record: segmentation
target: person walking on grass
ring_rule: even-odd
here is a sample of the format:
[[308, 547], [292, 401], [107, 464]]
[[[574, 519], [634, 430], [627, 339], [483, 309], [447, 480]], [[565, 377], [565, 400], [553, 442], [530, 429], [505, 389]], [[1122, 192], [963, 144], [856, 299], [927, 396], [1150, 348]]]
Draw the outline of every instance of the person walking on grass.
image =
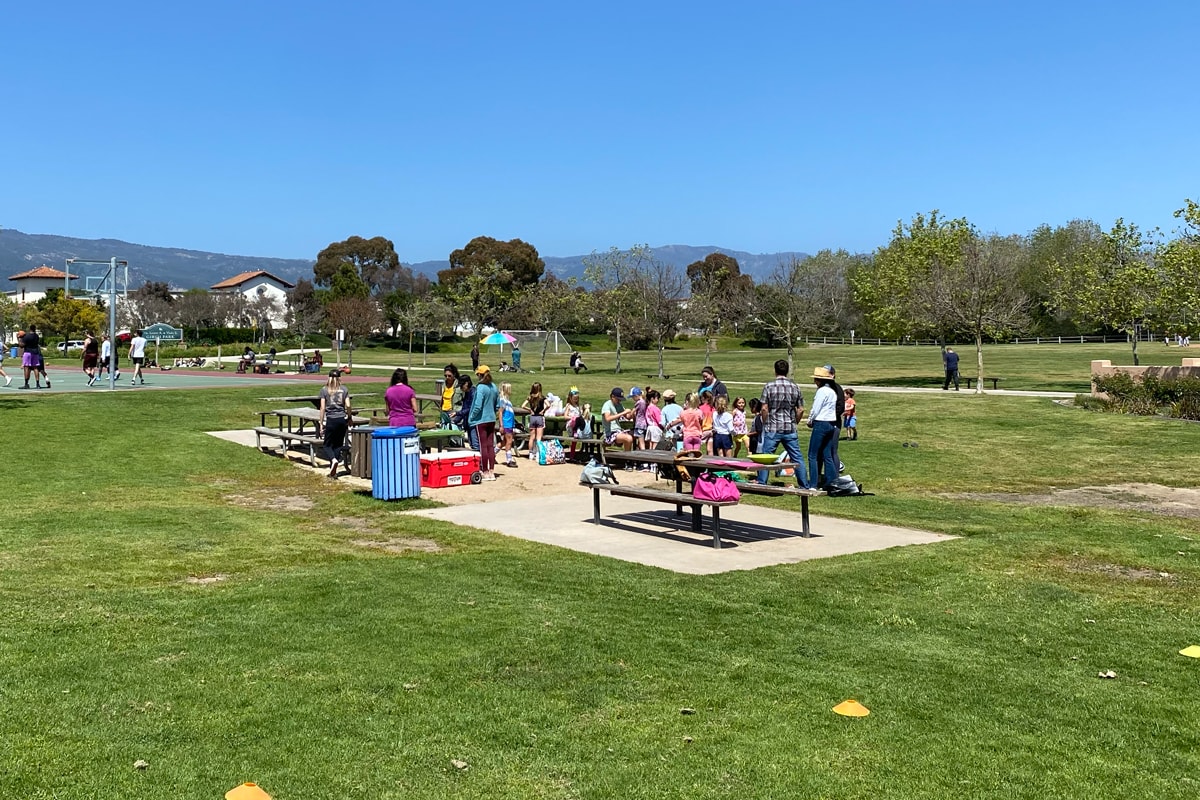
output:
[[5, 353], [4, 349], [0, 349], [0, 377], [4, 377], [6, 387], [11, 384], [12, 379], [3, 368], [3, 362]]
[[99, 344], [94, 336], [88, 331], [85, 336], [82, 354], [82, 368], [88, 379], [87, 384], [90, 388], [98, 380]]
[[811, 428], [808, 452], [809, 479], [808, 484], [811, 488], [824, 489], [838, 477], [836, 446], [838, 435], [837, 396], [833, 388], [833, 375], [824, 366], [814, 369], [813, 380], [817, 387], [807, 425]]
[[476, 370], [478, 381], [474, 391], [468, 423], [477, 433], [480, 458], [480, 466], [484, 481], [495, 481], [495, 438], [498, 407], [498, 393], [493, 381], [489, 367], [481, 364]]
[[847, 439], [853, 441], [857, 440], [857, 425], [855, 391], [852, 387], [844, 389], [845, 398], [845, 407], [843, 415], [843, 428]]
[[959, 391], [959, 356], [951, 347], [946, 347], [943, 353], [944, 373], [945, 375], [943, 387], [944, 391], [949, 389], [951, 382], [953, 382], [955, 391]]
[[473, 371], [478, 368], [480, 361], [480, 353], [478, 343], [474, 343], [470, 352], [470, 357]]
[[321, 390], [319, 396], [319, 419], [323, 436], [324, 451], [330, 462], [329, 478], [337, 480], [339, 463], [344, 457], [346, 436], [352, 411], [350, 393], [340, 382], [341, 372], [336, 369], [330, 372], [326, 385]]
[[[809, 488], [804, 459], [799, 448], [796, 424], [803, 420], [805, 408], [802, 391], [788, 376], [789, 368], [787, 360], [781, 359], [774, 363], [775, 379], [763, 387], [760, 408], [765, 417], [760, 442], [760, 452], [773, 454], [778, 446], [782, 445], [787, 457], [796, 464], [795, 475], [797, 483], [801, 488]], [[766, 470], [757, 472], [758, 483], [768, 483], [768, 474]]]
[[145, 361], [145, 348], [148, 341], [142, 336], [143, 332], [140, 328], [130, 342], [129, 357], [134, 366], [134, 370], [131, 380], [131, 385], [144, 385], [144, 377], [142, 372], [142, 368]]

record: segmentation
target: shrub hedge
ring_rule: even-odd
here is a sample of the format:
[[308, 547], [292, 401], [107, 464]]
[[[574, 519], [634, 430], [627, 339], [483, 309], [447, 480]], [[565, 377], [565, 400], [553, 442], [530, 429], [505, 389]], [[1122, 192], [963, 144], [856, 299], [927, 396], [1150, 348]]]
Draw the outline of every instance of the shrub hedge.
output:
[[1094, 377], [1093, 382], [1098, 390], [1108, 395], [1108, 401], [1102, 406], [1111, 411], [1144, 415], [1164, 415], [1183, 419], [1200, 420], [1200, 379], [1195, 377], [1164, 379], [1148, 373], [1139, 381], [1124, 373], [1118, 373], [1108, 376]]

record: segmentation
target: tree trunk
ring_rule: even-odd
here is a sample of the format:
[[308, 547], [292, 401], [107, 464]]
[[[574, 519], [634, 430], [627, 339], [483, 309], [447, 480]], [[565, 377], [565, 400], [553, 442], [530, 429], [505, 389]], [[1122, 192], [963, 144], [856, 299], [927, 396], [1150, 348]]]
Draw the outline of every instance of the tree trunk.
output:
[[541, 362], [540, 371], [545, 372], [545, 362], [548, 349], [549, 339], [548, 334], [543, 340], [543, 344], [541, 352]]
[[621, 374], [621, 332], [619, 323], [615, 326], [616, 336], [616, 356], [614, 373]]
[[1138, 351], [1137, 352], [1138, 338], [1135, 327], [1135, 330], [1131, 337], [1132, 343], [1132, 348], [1133, 366], [1139, 366]]
[[982, 349], [982, 334], [977, 331], [975, 336], [977, 356], [977, 379], [976, 394], [984, 394], [984, 365]]
[[665, 346], [663, 340], [660, 338], [658, 342], [658, 377], [660, 380], [664, 379], [664, 354]]
[[[705, 351], [704, 366], [710, 366], [711, 344], [712, 340], [710, 336], [707, 327], [704, 332], [705, 338], [705, 344], [706, 348]], [[661, 376], [661, 368], [660, 370], [660, 378]]]
[[423, 330], [423, 354], [422, 365], [425, 366], [427, 365], [427, 332]]
[[409, 335], [408, 350], [408, 369], [412, 369], [412, 361], [413, 339], [413, 332], [410, 327]]

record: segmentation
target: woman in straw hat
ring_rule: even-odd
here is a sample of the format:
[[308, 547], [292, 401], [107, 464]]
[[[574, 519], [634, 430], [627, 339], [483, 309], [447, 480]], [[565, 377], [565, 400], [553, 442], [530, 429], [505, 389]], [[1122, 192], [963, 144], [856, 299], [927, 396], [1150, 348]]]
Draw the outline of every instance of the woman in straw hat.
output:
[[819, 489], [823, 489], [838, 477], [837, 461], [835, 451], [838, 434], [837, 397], [832, 385], [834, 380], [833, 375], [824, 366], [814, 369], [813, 378], [817, 388], [807, 422], [811, 430], [808, 452], [809, 472], [809, 486]]

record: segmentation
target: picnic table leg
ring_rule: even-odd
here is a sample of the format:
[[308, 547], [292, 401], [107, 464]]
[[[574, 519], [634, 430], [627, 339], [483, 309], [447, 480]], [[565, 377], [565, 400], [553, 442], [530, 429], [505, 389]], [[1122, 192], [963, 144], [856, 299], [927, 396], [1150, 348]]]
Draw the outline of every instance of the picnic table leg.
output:
[[[691, 506], [692, 512], [692, 530], [695, 532], [702, 532], [701, 506], [698, 504], [694, 504]], [[717, 509], [714, 506], [714, 511]]]
[[809, 498], [806, 494], [801, 496], [802, 512], [802, 534], [804, 538], [810, 538], [811, 536], [809, 513]]
[[599, 525], [600, 523], [600, 489], [593, 487], [594, 524]]
[[721, 549], [720, 528], [720, 513], [719, 506], [713, 506], [712, 510], [713, 518], [713, 545], [714, 549]]

